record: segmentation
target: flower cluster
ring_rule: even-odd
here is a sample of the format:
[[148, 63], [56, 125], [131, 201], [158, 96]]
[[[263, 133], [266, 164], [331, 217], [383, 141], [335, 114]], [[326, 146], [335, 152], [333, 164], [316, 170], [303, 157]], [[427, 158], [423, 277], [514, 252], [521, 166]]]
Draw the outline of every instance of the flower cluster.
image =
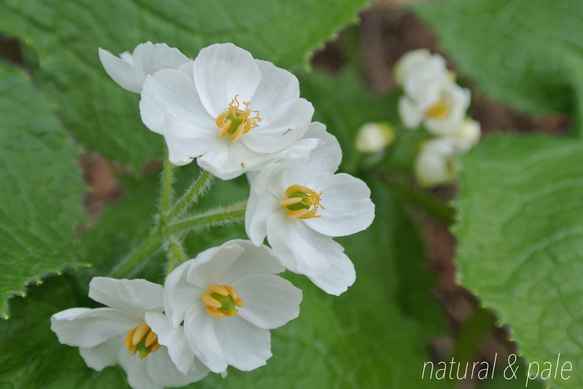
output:
[[[370, 199], [370, 189], [360, 180], [345, 173], [336, 173], [342, 158], [341, 146], [322, 123], [312, 122], [313, 108], [311, 103], [299, 97], [299, 83], [294, 75], [265, 61], [254, 59], [249, 52], [230, 44], [216, 44], [201, 50], [194, 61], [168, 45], [147, 43], [137, 45], [132, 54], [126, 52], [117, 57], [99, 48], [101, 62], [112, 79], [125, 89], [141, 95], [139, 107], [142, 120], [148, 129], [163, 136], [167, 144], [169, 162], [179, 166], [196, 160], [200, 167], [224, 180], [246, 174], [250, 184], [250, 193], [245, 212], [245, 230], [250, 240], [233, 240], [203, 252], [170, 271], [163, 286], [144, 281], [96, 277], [90, 283], [89, 297], [107, 307], [93, 309], [73, 308], [53, 315], [50, 326], [62, 343], [77, 347], [88, 366], [97, 370], [119, 363], [126, 372], [133, 388], [156, 388], [180, 386], [200, 380], [209, 372], [224, 373], [229, 365], [246, 372], [261, 366], [271, 357], [270, 330], [281, 326], [298, 316], [302, 293], [288, 281], [276, 275], [286, 269], [306, 276], [327, 293], [338, 296], [356, 281], [355, 268], [342, 247], [332, 238], [353, 234], [368, 228], [374, 217], [374, 205]], [[266, 238], [271, 248], [263, 245]]]
[[481, 133], [479, 123], [465, 116], [470, 103], [471, 95], [469, 90], [461, 87], [455, 81], [455, 74], [447, 69], [444, 58], [437, 54], [431, 54], [426, 48], [408, 52], [400, 59], [395, 68], [395, 77], [397, 82], [403, 89], [405, 94], [399, 99], [399, 113], [406, 127], [414, 130], [422, 124], [433, 137], [422, 145], [415, 163], [415, 174], [420, 185], [433, 186], [450, 182], [456, 178], [460, 167], [457, 157], [465, 153], [477, 144]]

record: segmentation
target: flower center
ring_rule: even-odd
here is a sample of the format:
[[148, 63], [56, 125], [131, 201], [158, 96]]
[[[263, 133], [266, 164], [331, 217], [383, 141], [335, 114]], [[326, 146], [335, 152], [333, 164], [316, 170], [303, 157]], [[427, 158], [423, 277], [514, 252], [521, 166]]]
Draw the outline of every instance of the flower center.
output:
[[303, 219], [318, 218], [322, 215], [316, 215], [318, 208], [325, 209], [320, 203], [322, 192], [318, 193], [311, 189], [300, 185], [292, 185], [286, 189], [285, 194], [287, 197], [281, 200], [280, 201], [281, 206], [286, 209], [286, 215], [295, 218], [293, 223], [295, 224], [298, 219]]
[[126, 337], [124, 345], [129, 350], [129, 354], [132, 356], [139, 352], [139, 358], [142, 359], [159, 349], [160, 345], [158, 342], [158, 337], [145, 322], [143, 322], [131, 330]]
[[434, 119], [438, 119], [442, 118], [448, 114], [450, 110], [450, 107], [443, 97], [437, 102], [437, 103], [432, 106], [426, 111], [426, 115]]
[[206, 306], [206, 309], [209, 314], [217, 318], [222, 318], [226, 316], [232, 317], [237, 315], [238, 311], [235, 307], [243, 307], [243, 301], [238, 296], [237, 290], [231, 286], [215, 284], [208, 288], [210, 293], [204, 292], [202, 298], [203, 302]]
[[[238, 140], [241, 136], [257, 126], [257, 123], [262, 121], [259, 115], [260, 112], [256, 110], [250, 110], [248, 107], [251, 102], [243, 102], [245, 109], [241, 111], [240, 105], [237, 99], [238, 95], [236, 95], [229, 104], [229, 108], [221, 113], [216, 119], [216, 123], [219, 128], [219, 134], [223, 137], [228, 135], [232, 141]], [[255, 117], [250, 117], [252, 113]]]

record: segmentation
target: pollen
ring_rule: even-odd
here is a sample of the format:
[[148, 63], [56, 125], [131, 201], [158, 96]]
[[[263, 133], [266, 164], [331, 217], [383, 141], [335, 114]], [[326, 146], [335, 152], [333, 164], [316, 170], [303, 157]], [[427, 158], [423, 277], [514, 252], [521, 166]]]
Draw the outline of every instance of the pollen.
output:
[[215, 284], [209, 287], [209, 292], [203, 293], [202, 300], [206, 307], [207, 312], [212, 316], [217, 318], [230, 317], [236, 316], [239, 310], [235, 307], [243, 308], [243, 302], [239, 297], [237, 290], [231, 286]]
[[244, 110], [240, 110], [240, 104], [238, 100], [238, 95], [236, 95], [229, 104], [229, 108], [222, 112], [216, 119], [216, 123], [219, 128], [219, 133], [221, 137], [229, 136], [232, 141], [236, 141], [243, 135], [247, 133], [252, 129], [256, 127], [261, 120], [259, 116], [260, 111], [256, 110], [250, 110], [249, 107], [250, 102], [243, 102]]
[[426, 111], [426, 115], [432, 118], [437, 119], [443, 118], [445, 116], [449, 113], [450, 109], [450, 105], [446, 102], [444, 98], [442, 97], [437, 103], [432, 106]]
[[287, 197], [280, 200], [280, 205], [286, 209], [286, 215], [294, 218], [294, 225], [298, 219], [308, 219], [321, 217], [321, 215], [317, 215], [317, 211], [320, 207], [322, 210], [326, 209], [320, 204], [321, 200], [322, 191], [319, 193], [307, 187], [299, 185], [292, 185], [286, 189], [285, 194]]
[[160, 344], [158, 342], [158, 337], [144, 321], [128, 333], [125, 340], [124, 345], [129, 350], [129, 354], [132, 356], [139, 352], [139, 358], [143, 359], [148, 355], [154, 352], [160, 348]]

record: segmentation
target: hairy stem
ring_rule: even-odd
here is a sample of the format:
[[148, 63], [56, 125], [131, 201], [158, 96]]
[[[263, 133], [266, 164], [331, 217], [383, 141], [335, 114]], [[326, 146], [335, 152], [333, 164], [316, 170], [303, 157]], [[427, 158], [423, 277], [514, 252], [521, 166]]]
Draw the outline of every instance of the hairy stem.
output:
[[169, 160], [167, 154], [164, 160], [162, 179], [162, 188], [160, 208], [160, 214], [162, 215], [166, 213], [170, 206], [172, 199], [172, 191], [173, 171], [173, 167]]
[[246, 200], [245, 202], [237, 203], [231, 206], [218, 209], [211, 212], [191, 217], [174, 223], [168, 226], [168, 231], [170, 234], [190, 232], [191, 231], [196, 231], [210, 227], [242, 222], [244, 220]]
[[203, 171], [199, 177], [192, 185], [184, 194], [173, 206], [168, 213], [167, 220], [173, 220], [176, 218], [190, 205], [197, 202], [199, 197], [205, 192], [209, 189], [212, 184], [213, 176], [207, 171]]

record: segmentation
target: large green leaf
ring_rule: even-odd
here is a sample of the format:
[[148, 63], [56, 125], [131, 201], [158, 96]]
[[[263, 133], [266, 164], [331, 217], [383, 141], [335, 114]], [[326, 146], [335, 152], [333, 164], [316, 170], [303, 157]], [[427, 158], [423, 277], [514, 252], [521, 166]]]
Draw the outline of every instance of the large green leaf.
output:
[[54, 100], [66, 126], [81, 143], [113, 160], [137, 166], [154, 156], [161, 156], [162, 145], [158, 135], [150, 132], [141, 124], [138, 108], [138, 96], [122, 90], [107, 76], [98, 59], [97, 48], [101, 47], [116, 53], [130, 50], [143, 41], [166, 42], [194, 58], [201, 48], [214, 43], [230, 41], [251, 51], [256, 58], [268, 60], [286, 68], [305, 64], [309, 53], [347, 23], [353, 21], [358, 10], [366, 4], [368, 0], [315, 0], [271, 1], [253, 0], [242, 2], [227, 0], [203, 1], [176, 0], [151, 2], [142, 0], [134, 1], [125, 0], [81, 1], [33, 0], [24, 2], [17, 0], [0, 0], [0, 30], [21, 38], [30, 50], [34, 74], [42, 89]]
[[25, 294], [24, 287], [27, 283], [37, 281], [45, 274], [59, 271], [65, 267], [77, 263], [74, 255], [76, 242], [75, 227], [85, 219], [81, 205], [81, 195], [84, 190], [79, 169], [76, 163], [77, 149], [68, 138], [65, 132], [53, 115], [47, 101], [38, 94], [23, 71], [0, 63], [0, 315], [7, 317], [6, 299], [13, 294]]
[[580, 388], [583, 384], [583, 375], [578, 367], [583, 364], [583, 221], [583, 147], [579, 142], [542, 136], [523, 137], [513, 136], [496, 136], [485, 140], [478, 148], [463, 159], [464, 168], [461, 175], [461, 198], [458, 203], [460, 222], [455, 231], [460, 244], [458, 258], [461, 282], [476, 293], [486, 305], [499, 313], [502, 322], [510, 325], [515, 339], [529, 362], [543, 363], [549, 361], [554, 365], [560, 352], [562, 362], [570, 361], [573, 365], [572, 378], [567, 380], [555, 379], [551, 386], [559, 388]]
[[462, 73], [477, 81], [479, 87], [492, 96], [512, 106], [535, 113], [558, 112], [581, 115], [583, 111], [583, 71], [581, 66], [583, 53], [583, 2], [576, 0], [538, 0], [534, 2], [530, 0], [449, 0], [416, 6], [414, 10], [434, 27], [439, 36], [441, 45], [454, 60]]

